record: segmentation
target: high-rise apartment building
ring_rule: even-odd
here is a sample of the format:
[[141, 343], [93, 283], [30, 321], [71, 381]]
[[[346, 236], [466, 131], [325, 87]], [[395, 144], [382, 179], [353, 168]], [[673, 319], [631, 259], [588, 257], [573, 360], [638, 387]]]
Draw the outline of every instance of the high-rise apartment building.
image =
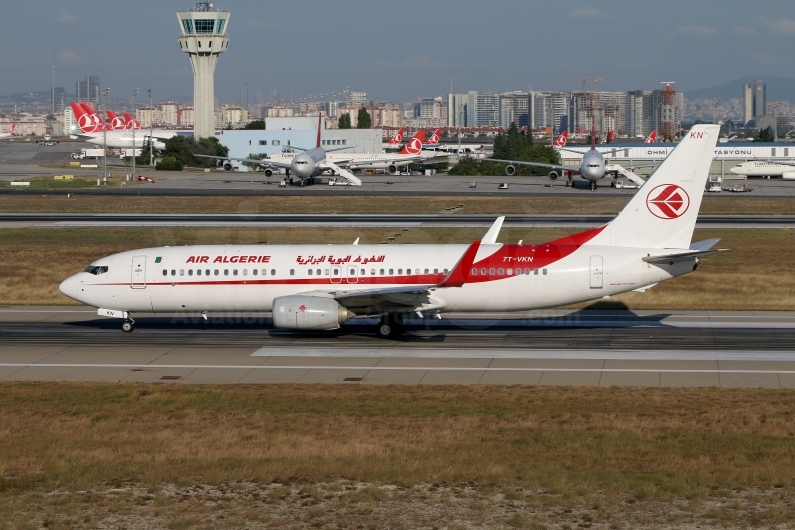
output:
[[345, 90], [344, 94], [346, 102], [346, 106], [349, 108], [356, 108], [361, 107], [366, 105], [366, 92], [360, 91], [353, 91]]
[[52, 105], [55, 113], [61, 112], [65, 107], [65, 89], [62, 87], [55, 87], [53, 90], [52, 101]]
[[521, 91], [503, 93], [499, 95], [499, 106], [500, 108], [499, 125], [504, 128], [508, 128], [514, 122], [520, 127], [526, 127], [529, 123], [529, 93]]
[[745, 124], [760, 116], [766, 115], [766, 85], [760, 80], [756, 80], [752, 83], [748, 83], [743, 86], [743, 119]]

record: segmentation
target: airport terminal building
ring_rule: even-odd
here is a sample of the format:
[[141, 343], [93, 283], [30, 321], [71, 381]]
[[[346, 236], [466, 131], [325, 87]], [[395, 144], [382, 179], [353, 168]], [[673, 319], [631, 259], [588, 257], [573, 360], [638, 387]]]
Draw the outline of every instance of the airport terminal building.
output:
[[[795, 156], [795, 144], [789, 143], [726, 142], [717, 144], [710, 173], [715, 174], [723, 174], [728, 172], [730, 168], [749, 160], [769, 160], [792, 161]], [[633, 144], [601, 144], [596, 146], [597, 150], [603, 153], [605, 159], [608, 164], [617, 164], [627, 167], [635, 165], [658, 164], [676, 147], [677, 143], [663, 143], [647, 144], [635, 143]], [[561, 151], [561, 163], [565, 165], [579, 165], [582, 160], [582, 155], [592, 147], [586, 144], [580, 145], [568, 144], [565, 151]], [[648, 168], [637, 168], [636, 173], [640, 175], [649, 175], [654, 168]]]
[[[221, 144], [229, 148], [229, 156], [235, 158], [248, 158], [254, 155], [266, 154], [273, 155], [293, 146], [304, 148], [312, 148], [316, 146], [318, 121], [317, 117], [271, 117], [264, 119], [267, 128], [260, 130], [223, 130], [218, 137]], [[349, 147], [341, 151], [376, 153], [382, 153], [382, 134], [380, 130], [372, 129], [321, 129], [321, 147], [332, 149]], [[243, 172], [251, 170], [238, 162], [233, 162], [234, 169]]]

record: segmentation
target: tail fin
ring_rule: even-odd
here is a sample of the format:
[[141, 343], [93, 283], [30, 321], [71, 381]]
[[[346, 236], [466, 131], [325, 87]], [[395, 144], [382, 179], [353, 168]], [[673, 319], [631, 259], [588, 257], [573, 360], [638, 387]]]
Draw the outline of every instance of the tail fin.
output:
[[420, 129], [407, 143], [397, 154], [414, 155], [418, 155], [422, 150], [422, 145], [425, 138], [426, 133], [424, 129]]
[[592, 116], [592, 120], [591, 139], [591, 149], [595, 151], [595, 144], [596, 140], [595, 136], [595, 121], [594, 116]]
[[15, 129], [16, 125], [16, 123], [12, 123], [9, 128], [4, 132], [7, 134], [12, 134]]
[[431, 145], [438, 145], [440, 137], [441, 129], [436, 129], [429, 140], [425, 143]]
[[612, 222], [587, 244], [648, 248], [688, 249], [690, 244], [719, 134], [719, 125], [699, 124], [692, 128]]
[[141, 130], [142, 128], [141, 124], [133, 118], [131, 114], [125, 112], [123, 115], [125, 122], [125, 129], [132, 129]]
[[96, 127], [96, 131], [100, 131], [104, 130], [105, 126], [104, 120], [99, 116], [96, 113], [91, 107], [84, 103], [81, 103], [81, 105], [94, 123]]
[[109, 110], [105, 110], [109, 121], [109, 130], [123, 130], [125, 127], [125, 123], [123, 119], [117, 116], [114, 111]]
[[400, 144], [402, 140], [405, 130], [402, 126], [387, 144], [392, 146], [392, 145], [396, 146]]
[[564, 147], [567, 143], [568, 131], [563, 131], [563, 133], [557, 138], [553, 144], [553, 147]]
[[614, 137], [615, 132], [612, 130], [611, 129], [608, 133], [607, 140], [607, 144], [612, 143], [612, 141]]
[[318, 120], [317, 138], [316, 143], [316, 147], [320, 147], [321, 145], [321, 133], [322, 117], [322, 113], [319, 113]]
[[653, 130], [648, 136], [645, 140], [644, 143], [654, 143], [656, 142], [657, 132], [656, 130]]
[[80, 128], [83, 133], [93, 133], [101, 131], [97, 126], [95, 122], [90, 115], [81, 104], [73, 102], [70, 105]]

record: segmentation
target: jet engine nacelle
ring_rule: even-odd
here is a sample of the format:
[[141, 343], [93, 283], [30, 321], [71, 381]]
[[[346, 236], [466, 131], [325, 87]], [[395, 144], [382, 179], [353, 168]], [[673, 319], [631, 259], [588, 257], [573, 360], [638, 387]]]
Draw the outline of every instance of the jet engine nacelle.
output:
[[339, 328], [341, 324], [355, 315], [334, 300], [322, 297], [305, 295], [293, 295], [274, 298], [272, 311], [274, 327], [286, 329], [311, 330], [331, 330]]
[[227, 172], [232, 171], [233, 167], [230, 161], [224, 161], [222, 168]]
[[548, 175], [549, 178], [554, 181], [555, 180], [560, 176], [556, 171], [550, 171]]
[[264, 171], [265, 176], [268, 178], [272, 177], [273, 173], [272, 169], [268, 168], [267, 167]]
[[512, 176], [516, 173], [516, 169], [515, 166], [511, 165], [507, 165], [505, 169], [505, 172], [507, 176]]
[[388, 168], [387, 168], [390, 174], [395, 174], [398, 170], [397, 166], [395, 165], [389, 165]]
[[782, 179], [785, 179], [790, 180], [795, 179], [795, 171], [786, 171], [782, 173]]

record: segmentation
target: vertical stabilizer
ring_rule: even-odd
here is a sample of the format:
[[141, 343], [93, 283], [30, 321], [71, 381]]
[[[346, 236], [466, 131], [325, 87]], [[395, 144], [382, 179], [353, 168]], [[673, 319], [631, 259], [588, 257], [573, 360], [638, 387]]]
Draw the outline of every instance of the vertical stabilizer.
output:
[[718, 138], [719, 125], [703, 124], [693, 127], [613, 221], [597, 236], [586, 244], [593, 245], [605, 245], [648, 248], [688, 249], [692, 236]]
[[322, 113], [319, 113], [317, 134], [316, 147], [320, 147], [321, 145], [321, 135], [322, 117]]

